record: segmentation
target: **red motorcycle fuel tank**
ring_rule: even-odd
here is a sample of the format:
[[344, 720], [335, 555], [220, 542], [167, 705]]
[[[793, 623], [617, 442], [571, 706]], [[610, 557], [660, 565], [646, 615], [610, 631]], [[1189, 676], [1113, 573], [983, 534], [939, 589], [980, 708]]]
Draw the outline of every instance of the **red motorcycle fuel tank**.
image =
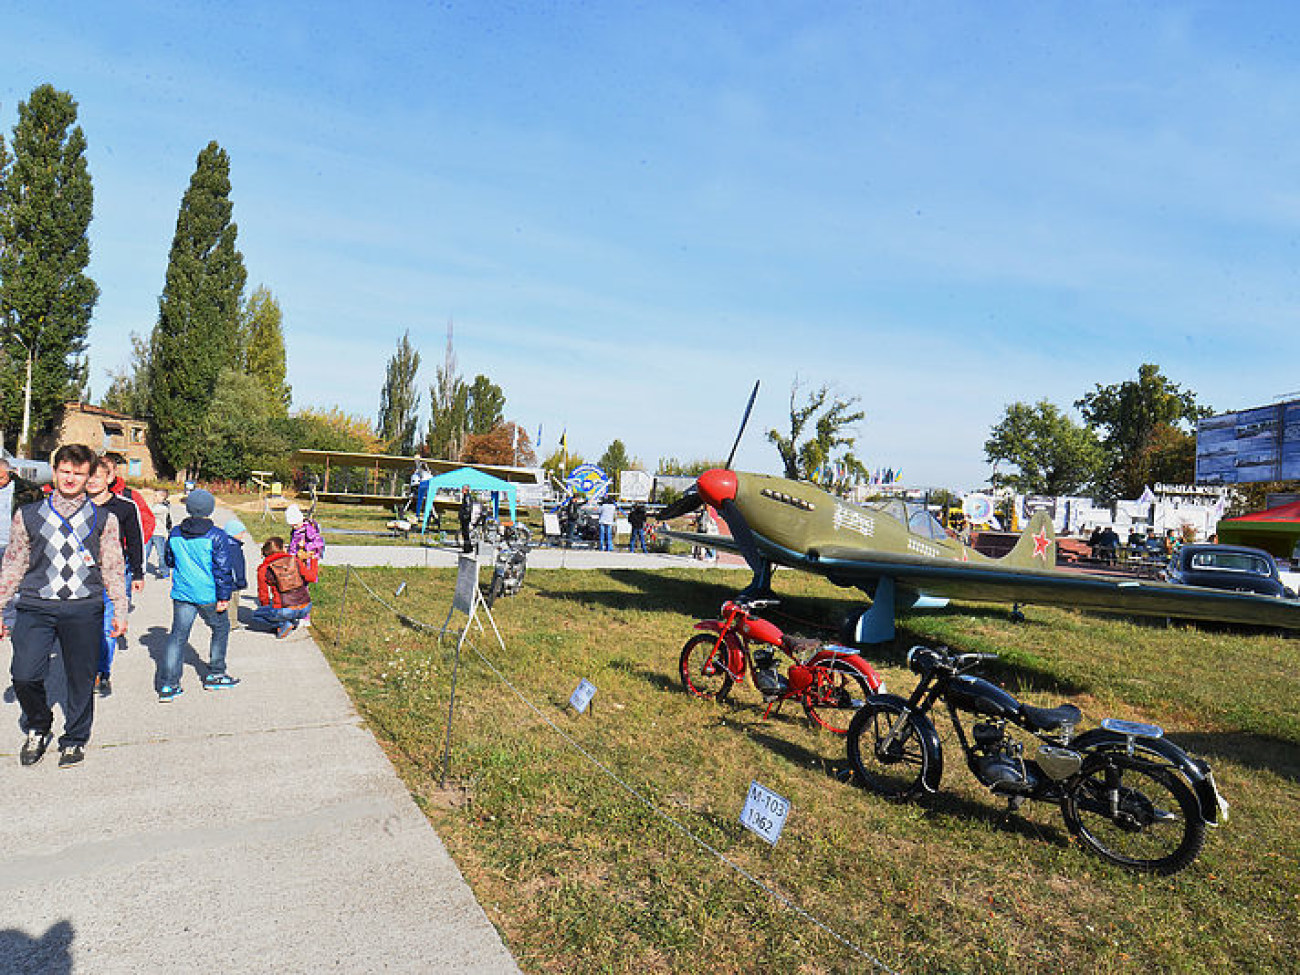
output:
[[970, 675], [959, 675], [950, 680], [945, 697], [961, 710], [1014, 720], [1020, 712], [1021, 704], [1014, 696], [985, 679]]
[[743, 635], [750, 639], [763, 643], [779, 646], [782, 640], [782, 632], [777, 626], [765, 620], [758, 618], [751, 618], [742, 622], [738, 628]]

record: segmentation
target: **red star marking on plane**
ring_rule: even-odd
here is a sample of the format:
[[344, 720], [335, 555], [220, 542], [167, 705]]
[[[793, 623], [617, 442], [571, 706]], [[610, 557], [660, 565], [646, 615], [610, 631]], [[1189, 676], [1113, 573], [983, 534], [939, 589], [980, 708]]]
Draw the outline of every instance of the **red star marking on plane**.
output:
[[1033, 557], [1041, 557], [1046, 561], [1046, 554], [1052, 542], [1047, 535], [1044, 528], [1033, 536], [1034, 546]]

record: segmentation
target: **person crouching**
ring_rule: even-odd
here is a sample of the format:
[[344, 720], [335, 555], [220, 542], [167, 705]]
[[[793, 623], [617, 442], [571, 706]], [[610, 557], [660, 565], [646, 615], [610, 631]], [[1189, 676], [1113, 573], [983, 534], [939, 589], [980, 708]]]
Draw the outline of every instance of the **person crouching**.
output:
[[305, 561], [289, 554], [283, 539], [276, 536], [268, 539], [261, 547], [264, 559], [257, 571], [259, 607], [254, 611], [249, 623], [250, 628], [274, 631], [278, 639], [283, 639], [311, 614], [311, 601], [308, 583], [316, 581], [319, 564], [313, 560]]

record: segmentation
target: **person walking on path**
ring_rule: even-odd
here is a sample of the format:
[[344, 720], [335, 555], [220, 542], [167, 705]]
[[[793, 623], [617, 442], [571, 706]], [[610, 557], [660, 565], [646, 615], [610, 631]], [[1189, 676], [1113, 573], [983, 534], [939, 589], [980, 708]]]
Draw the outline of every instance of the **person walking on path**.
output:
[[311, 614], [311, 601], [308, 583], [317, 581], [318, 565], [314, 560], [304, 561], [288, 553], [283, 538], [271, 537], [262, 546], [264, 559], [257, 571], [259, 607], [255, 610], [250, 621], [250, 628], [273, 630], [279, 640], [285, 637]]
[[238, 614], [239, 592], [247, 588], [246, 563], [243, 546], [244, 542], [253, 540], [244, 524], [237, 518], [230, 518], [222, 528], [228, 538], [233, 590], [228, 609], [231, 629], [237, 628], [239, 621]]
[[141, 548], [153, 534], [155, 524], [155, 517], [148, 503], [140, 492], [127, 486], [121, 471], [127, 466], [126, 457], [116, 452], [109, 452], [104, 454], [102, 459], [110, 465], [108, 470], [109, 490], [127, 499], [136, 507], [138, 514]]
[[632, 508], [629, 514], [629, 521], [631, 528], [631, 538], [628, 551], [635, 553], [639, 541], [642, 554], [648, 554], [645, 537], [645, 526], [647, 519], [647, 513], [645, 505], [638, 501]]
[[3, 559], [4, 553], [9, 543], [10, 525], [13, 515], [22, 505], [41, 500], [43, 496], [39, 489], [12, 471], [9, 461], [0, 456], [0, 559]]
[[145, 558], [147, 570], [150, 556], [156, 556], [155, 574], [160, 578], [168, 578], [169, 570], [165, 561], [166, 540], [173, 526], [168, 492], [164, 489], [160, 489], [150, 510], [154, 517], [153, 531], [148, 541]]
[[[129, 615], [131, 594], [140, 592], [143, 586], [143, 552], [141, 547], [137, 508], [123, 496], [113, 494], [108, 488], [112, 466], [101, 458], [94, 464], [86, 485], [87, 497], [108, 517], [116, 520], [126, 565], [126, 584], [129, 588], [126, 610]], [[111, 621], [116, 608], [105, 590], [105, 618], [95, 687], [102, 698], [111, 695], [111, 669], [119, 638], [111, 634]]]
[[599, 547], [601, 551], [613, 551], [613, 543], [617, 518], [617, 508], [612, 498], [606, 496], [602, 501], [599, 508]]
[[196, 489], [189, 492], [185, 501], [188, 517], [169, 534], [165, 558], [172, 572], [173, 621], [160, 668], [158, 698], [160, 703], [171, 702], [182, 693], [183, 651], [196, 617], [200, 615], [211, 630], [208, 671], [202, 681], [205, 691], [231, 688], [239, 682], [226, 672], [226, 656], [230, 625], [226, 611], [233, 591], [233, 576], [230, 565], [229, 538], [209, 520], [215, 508], [215, 499], [207, 490]]
[[[97, 456], [88, 446], [76, 444], [61, 446], [53, 457], [54, 485], [50, 496], [24, 506], [15, 514], [10, 527], [10, 541], [0, 572], [0, 610], [17, 594], [11, 670], [14, 691], [22, 711], [22, 725], [27, 737], [20, 751], [20, 764], [30, 767], [41, 760], [51, 739], [53, 718], [45, 687], [51, 656], [58, 646], [67, 686], [64, 731], [59, 741], [61, 768], [80, 764], [93, 724], [94, 684], [104, 625], [105, 589], [116, 608], [110, 632], [115, 639], [127, 629], [125, 566], [117, 522], [107, 516], [86, 497], [85, 486]], [[11, 627], [0, 618], [0, 638], [9, 634]]]

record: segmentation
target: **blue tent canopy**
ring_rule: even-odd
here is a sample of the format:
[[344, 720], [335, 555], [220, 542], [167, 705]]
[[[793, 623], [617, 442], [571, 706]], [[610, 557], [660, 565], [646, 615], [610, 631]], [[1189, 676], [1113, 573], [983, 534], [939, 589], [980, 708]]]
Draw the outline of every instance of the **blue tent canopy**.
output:
[[512, 522], [516, 519], [516, 485], [478, 470], [472, 467], [466, 467], [457, 470], [449, 471], [421, 482], [417, 490], [417, 504], [421, 512], [422, 518], [421, 531], [426, 528], [433, 506], [434, 496], [439, 488], [458, 490], [463, 486], [468, 486], [473, 491], [485, 491], [497, 493], [506, 493]]

